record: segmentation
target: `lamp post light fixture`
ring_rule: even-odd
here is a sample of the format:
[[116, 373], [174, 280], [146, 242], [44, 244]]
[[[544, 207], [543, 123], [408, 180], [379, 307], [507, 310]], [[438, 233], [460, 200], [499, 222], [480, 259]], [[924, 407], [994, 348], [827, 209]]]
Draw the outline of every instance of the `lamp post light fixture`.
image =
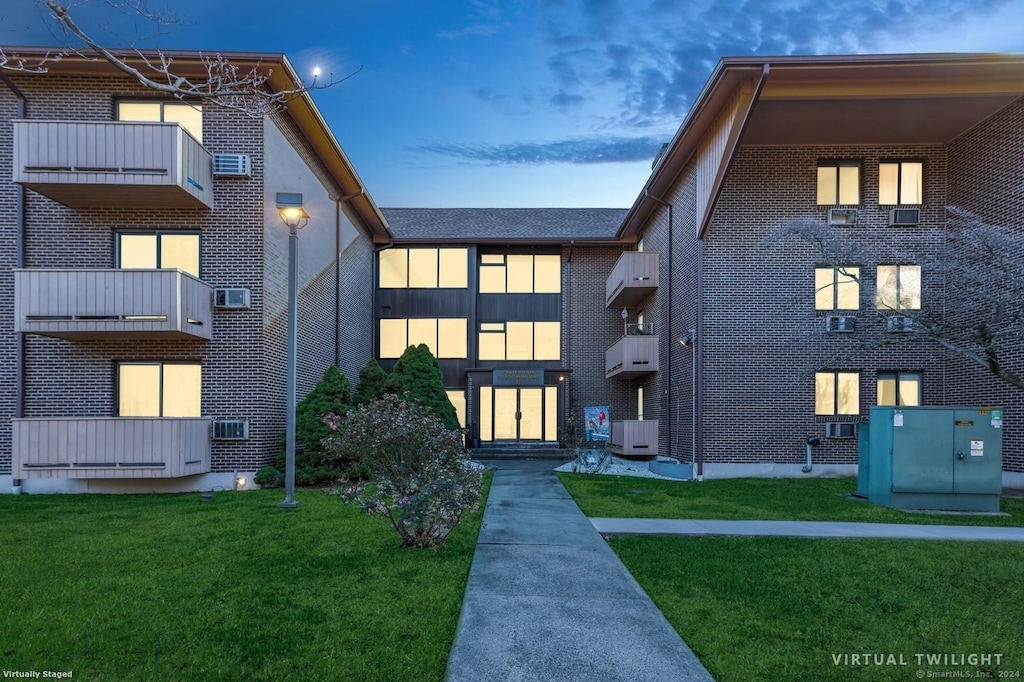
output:
[[298, 230], [307, 224], [309, 217], [303, 207], [303, 198], [301, 193], [286, 193], [278, 192], [276, 204], [282, 220], [289, 229], [288, 270], [287, 369], [286, 406], [286, 436], [285, 499], [279, 506], [283, 508], [294, 508], [300, 506], [294, 498], [296, 433], [295, 424], [297, 357], [297, 248]]

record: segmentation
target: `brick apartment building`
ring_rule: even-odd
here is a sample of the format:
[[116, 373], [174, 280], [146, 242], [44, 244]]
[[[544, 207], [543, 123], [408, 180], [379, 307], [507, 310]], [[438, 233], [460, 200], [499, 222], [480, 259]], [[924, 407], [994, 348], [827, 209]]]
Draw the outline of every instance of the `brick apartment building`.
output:
[[[956, 206], [1024, 234], [1024, 58], [1005, 54], [725, 59], [719, 64], [630, 209], [378, 209], [307, 97], [258, 122], [211, 106], [202, 109], [202, 138], [181, 137], [207, 154], [248, 154], [250, 175], [208, 177], [205, 200], [186, 184], [168, 189], [171, 204], [141, 205], [153, 193], [124, 181], [112, 197], [93, 183], [85, 195], [73, 185], [92, 182], [86, 172], [39, 179], [50, 167], [74, 164], [25, 157], [49, 130], [34, 121], [63, 122], [68, 127], [141, 125], [117, 122], [120, 103], [156, 103], [150, 94], [91, 65], [63, 66], [47, 76], [10, 76], [25, 101], [0, 88], [0, 171], [16, 180], [0, 186], [3, 271], [0, 322], [3, 373], [0, 407], [15, 425], [0, 432], [0, 477], [10, 472], [34, 485], [84, 486], [64, 468], [23, 465], [93, 438], [128, 438], [124, 424], [142, 421], [192, 435], [210, 451], [204, 475], [170, 479], [147, 468], [87, 469], [93, 490], [126, 488], [107, 479], [150, 472], [165, 489], [231, 484], [235, 471], [249, 473], [275, 455], [284, 420], [284, 255], [287, 233], [275, 211], [276, 192], [301, 193], [312, 219], [300, 235], [300, 397], [332, 361], [352, 379], [370, 356], [388, 370], [408, 343], [427, 343], [439, 359], [450, 395], [471, 438], [483, 447], [510, 443], [548, 445], [563, 439], [569, 416], [581, 431], [584, 407], [608, 407], [613, 451], [636, 456], [666, 455], [691, 463], [697, 476], [800, 475], [806, 437], [818, 436], [814, 473], [854, 473], [857, 456], [853, 427], [875, 403], [991, 405], [1004, 408], [1004, 480], [1024, 484], [1023, 399], [1018, 392], [889, 318], [950, 304], [934, 259], [948, 229], [947, 206]], [[153, 332], [150, 309], [101, 310], [118, 319], [98, 321], [89, 283], [70, 277], [105, 277], [104, 290], [139, 286], [118, 271], [127, 248], [192, 254], [173, 238], [198, 234], [200, 277], [177, 262], [132, 261], [144, 279], [167, 278], [185, 300], [191, 286], [198, 305], [226, 286], [249, 289], [249, 308], [233, 311], [200, 304], [199, 321]], [[148, 394], [122, 399], [134, 376], [202, 386], [187, 416], [125, 416], [121, 410], [164, 402]], [[781, 223], [807, 219], [828, 224], [860, 249], [861, 259], [837, 267], [804, 243], [772, 236]], [[247, 420], [247, 440], [214, 440], [211, 420]], [[73, 286], [85, 313], [46, 307], [67, 300], [57, 287]], [[23, 230], [15, 218], [20, 187], [25, 189]], [[1019, 373], [1024, 359], [1017, 347], [1004, 356]], [[114, 450], [132, 458], [139, 449], [122, 439]], [[144, 127], [177, 131], [176, 125], [149, 123]], [[263, 56], [263, 62], [286, 66], [284, 58]]]

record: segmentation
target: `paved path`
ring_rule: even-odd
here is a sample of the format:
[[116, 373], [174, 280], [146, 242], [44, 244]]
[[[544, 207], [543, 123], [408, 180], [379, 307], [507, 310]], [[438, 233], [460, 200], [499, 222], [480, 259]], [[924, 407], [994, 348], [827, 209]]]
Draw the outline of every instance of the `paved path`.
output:
[[503, 461], [491, 463], [496, 467], [462, 609], [455, 642], [449, 657], [446, 679], [455, 682], [523, 681], [572, 682], [711, 681], [710, 675], [632, 577], [553, 474], [551, 461]]
[[795, 521], [751, 521], [591, 518], [591, 523], [599, 533], [609, 535], [635, 535], [734, 536], [778, 536], [832, 538], [877, 538], [1024, 542], [1024, 528], [1015, 527], [967, 526]]

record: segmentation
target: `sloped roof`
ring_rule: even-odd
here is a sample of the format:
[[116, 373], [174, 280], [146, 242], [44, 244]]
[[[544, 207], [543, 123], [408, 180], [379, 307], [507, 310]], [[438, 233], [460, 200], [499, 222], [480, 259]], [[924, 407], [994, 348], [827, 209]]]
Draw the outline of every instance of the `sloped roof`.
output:
[[390, 227], [396, 241], [436, 242], [441, 241], [491, 242], [553, 242], [614, 240], [617, 231], [627, 213], [627, 209], [590, 208], [384, 208], [382, 212]]

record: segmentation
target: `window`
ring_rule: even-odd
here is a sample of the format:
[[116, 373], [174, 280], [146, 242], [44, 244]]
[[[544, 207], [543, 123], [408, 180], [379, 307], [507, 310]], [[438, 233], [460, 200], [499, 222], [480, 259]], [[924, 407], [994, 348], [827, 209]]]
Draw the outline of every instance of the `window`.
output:
[[842, 415], [859, 415], [859, 372], [849, 372], [823, 371], [815, 373], [815, 414], [827, 416]]
[[201, 417], [201, 364], [151, 362], [147, 363], [120, 363], [117, 368], [118, 417]]
[[436, 359], [459, 359], [467, 357], [468, 324], [466, 318], [393, 318], [379, 320], [380, 359], [388, 359], [399, 358], [409, 346], [426, 344]]
[[196, 233], [166, 232], [143, 234], [117, 233], [117, 267], [125, 269], [179, 269], [198, 278], [200, 273], [200, 235]]
[[886, 310], [915, 310], [921, 308], [921, 267], [916, 265], [879, 265], [877, 269], [876, 288], [876, 308]]
[[450, 401], [454, 407], [457, 415], [459, 424], [464, 428], [468, 427], [466, 419], [466, 400], [465, 391], [461, 389], [446, 389], [446, 393]]
[[480, 328], [478, 350], [479, 360], [559, 360], [561, 339], [560, 334], [560, 322], [537, 321], [536, 322], [481, 323]]
[[860, 268], [851, 266], [841, 266], [837, 267], [816, 267], [815, 272], [815, 308], [819, 310], [857, 310], [859, 306], [859, 284]]
[[885, 406], [921, 406], [921, 375], [917, 373], [893, 372], [878, 372], [877, 377], [877, 404]]
[[923, 189], [923, 162], [918, 161], [908, 162], [883, 162], [879, 164], [879, 205], [917, 205], [922, 203]]
[[175, 122], [185, 129], [198, 141], [202, 144], [202, 107], [199, 103], [194, 105], [177, 102], [147, 101], [140, 102], [122, 101], [117, 103], [117, 119], [121, 121], [166, 122]]
[[468, 248], [393, 248], [384, 250], [379, 253], [379, 287], [383, 289], [390, 288], [466, 288], [468, 284]]
[[482, 254], [480, 264], [479, 289], [480, 293], [561, 293], [561, 257], [557, 255]]
[[644, 390], [642, 386], [637, 386], [637, 419], [642, 422], [644, 418]]
[[642, 236], [638, 241], [636, 245], [636, 251], [639, 252], [644, 252], [645, 245], [644, 244], [644, 239]]
[[852, 162], [823, 162], [818, 164], [817, 171], [817, 205], [858, 205], [860, 201], [859, 179], [860, 171], [860, 163]]

